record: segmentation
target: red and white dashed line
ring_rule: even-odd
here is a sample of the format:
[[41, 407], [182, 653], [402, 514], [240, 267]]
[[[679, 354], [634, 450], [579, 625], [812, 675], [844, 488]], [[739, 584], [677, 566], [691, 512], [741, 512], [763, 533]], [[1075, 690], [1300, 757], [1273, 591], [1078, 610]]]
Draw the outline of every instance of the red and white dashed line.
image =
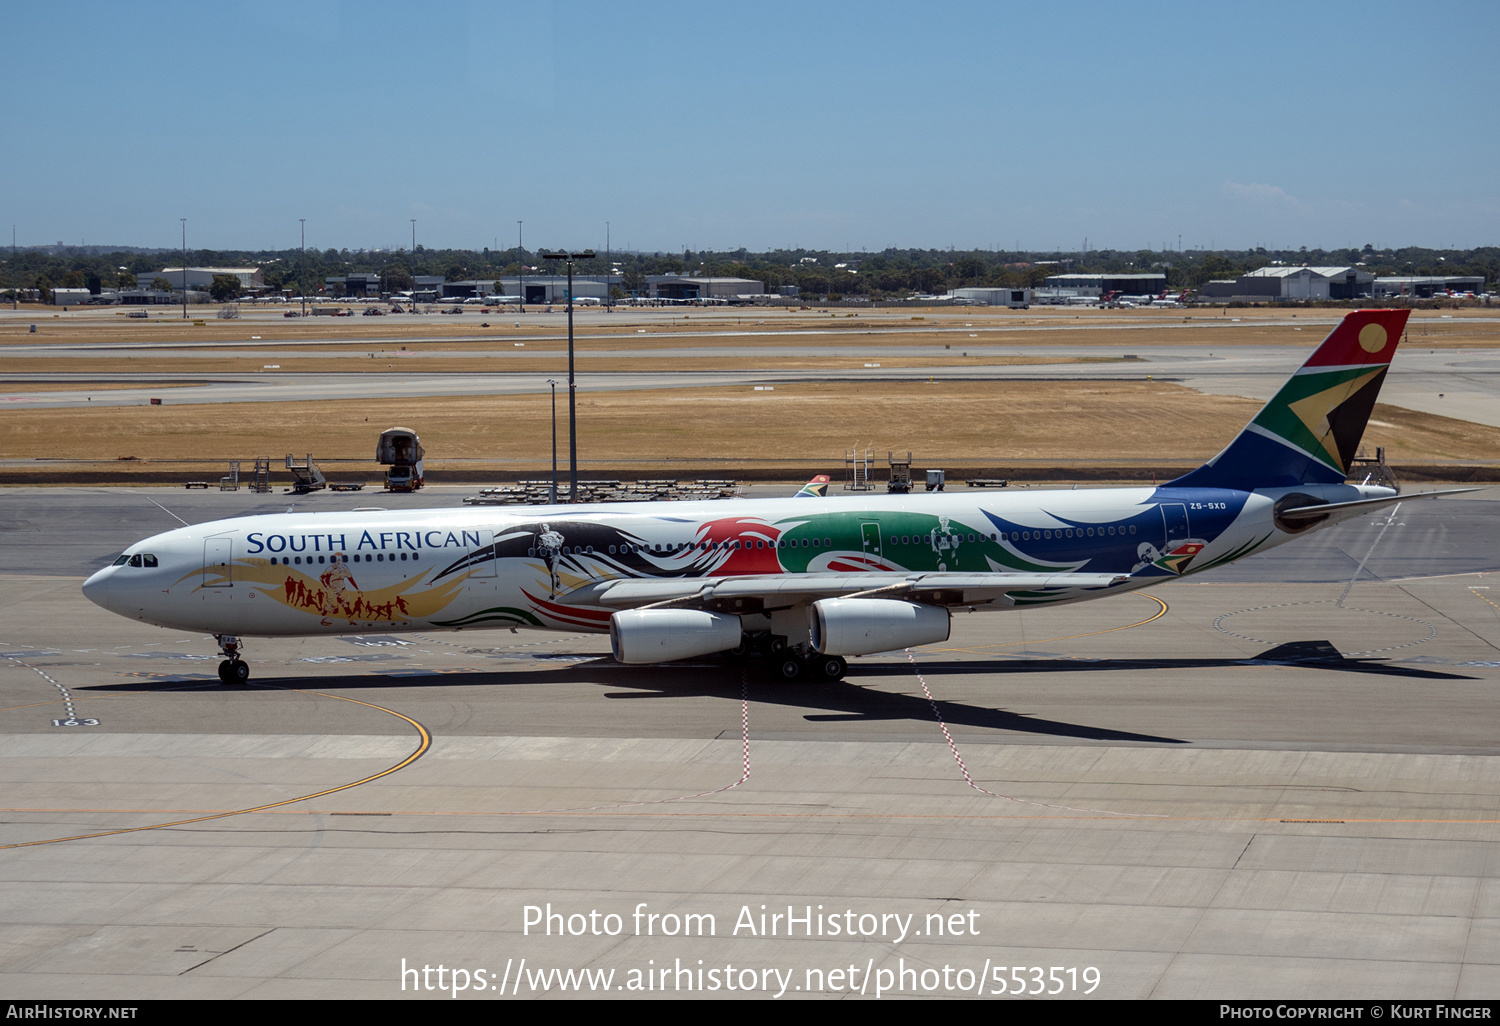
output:
[[751, 770], [748, 719], [748, 666], [742, 669], [741, 719], [742, 723], [742, 776], [735, 781], [720, 787], [692, 794], [677, 796], [669, 798], [571, 808], [524, 810], [508, 814], [522, 815], [557, 814], [627, 808], [684, 801], [727, 792], [742, 785], [749, 779]]
[[77, 720], [70, 691], [43, 670], [13, 655], [5, 654], [5, 657], [16, 663], [33, 671], [57, 688], [61, 694], [67, 711], [66, 720]]
[[1004, 795], [986, 789], [977, 784], [968, 770], [945, 721], [940, 712], [926, 680], [918, 668], [913, 653], [906, 648], [905, 653], [921, 686], [961, 773], [963, 778], [969, 787], [985, 795], [1007, 801], [1066, 811], [1136, 818], [1167, 818], [1156, 814], [1135, 813], [1079, 808]]

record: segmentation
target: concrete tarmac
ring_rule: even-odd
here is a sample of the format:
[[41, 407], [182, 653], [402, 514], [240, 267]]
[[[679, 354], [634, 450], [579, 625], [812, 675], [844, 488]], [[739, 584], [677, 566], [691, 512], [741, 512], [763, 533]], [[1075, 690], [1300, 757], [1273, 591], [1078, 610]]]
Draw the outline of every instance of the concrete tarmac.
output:
[[[1143, 593], [1061, 609], [958, 617], [948, 644], [856, 660], [840, 684], [775, 685], [757, 668], [709, 660], [650, 668], [616, 666], [599, 636], [488, 632], [248, 641], [253, 685], [220, 687], [212, 641], [113, 618], [81, 598], [80, 576], [132, 539], [175, 525], [136, 491], [24, 490], [0, 492], [4, 571], [0, 583], [0, 855], [0, 989], [24, 999], [190, 997], [391, 998], [515, 998], [580, 991], [598, 996], [973, 996], [1021, 987], [1069, 997], [1328, 998], [1493, 998], [1500, 990], [1500, 777], [1493, 711], [1500, 670], [1500, 556], [1493, 542], [1500, 499], [1491, 492], [1404, 504], [1223, 569]], [[157, 495], [193, 522], [253, 509], [261, 496]], [[315, 496], [322, 508], [370, 504], [356, 496]]]

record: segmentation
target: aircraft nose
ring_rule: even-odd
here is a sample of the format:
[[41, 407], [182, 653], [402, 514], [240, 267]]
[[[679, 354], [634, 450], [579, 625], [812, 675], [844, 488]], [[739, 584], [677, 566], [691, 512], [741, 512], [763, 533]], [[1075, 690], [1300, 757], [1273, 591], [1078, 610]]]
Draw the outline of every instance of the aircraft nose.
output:
[[89, 600], [106, 609], [110, 608], [108, 601], [111, 589], [112, 567], [107, 567], [97, 572], [87, 579], [82, 586], [83, 593]]

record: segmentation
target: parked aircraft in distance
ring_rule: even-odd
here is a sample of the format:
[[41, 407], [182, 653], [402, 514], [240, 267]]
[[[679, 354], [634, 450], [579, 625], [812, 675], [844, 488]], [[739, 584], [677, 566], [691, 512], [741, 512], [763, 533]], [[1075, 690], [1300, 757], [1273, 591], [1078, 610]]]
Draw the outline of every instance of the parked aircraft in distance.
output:
[[281, 514], [244, 517], [176, 529], [135, 544], [82, 586], [88, 598], [112, 612], [153, 625], [216, 635], [226, 684], [248, 679], [240, 637], [514, 628], [609, 632], [616, 660], [645, 664], [746, 649], [767, 657], [776, 676], [839, 679], [849, 656], [944, 642], [954, 611], [1025, 609], [1111, 596], [1208, 570], [1406, 498], [1386, 483], [1346, 483], [1347, 473], [1408, 317], [1405, 309], [1351, 312], [1232, 442], [1203, 466], [1162, 486], [959, 495], [950, 492], [833, 499], [811, 496], [759, 500], [558, 505], [513, 512], [492, 507]]

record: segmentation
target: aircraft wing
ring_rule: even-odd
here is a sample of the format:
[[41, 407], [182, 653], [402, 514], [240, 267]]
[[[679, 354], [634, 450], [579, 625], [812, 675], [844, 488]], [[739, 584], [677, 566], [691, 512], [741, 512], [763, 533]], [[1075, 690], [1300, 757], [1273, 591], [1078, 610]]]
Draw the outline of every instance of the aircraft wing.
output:
[[604, 581], [569, 594], [569, 604], [591, 604], [613, 609], [626, 609], [657, 605], [698, 606], [738, 599], [752, 599], [775, 605], [779, 600], [787, 605], [824, 598], [858, 596], [895, 597], [905, 595], [928, 598], [946, 606], [990, 602], [1004, 597], [1007, 592], [1070, 588], [1103, 588], [1127, 580], [1129, 575], [1074, 573], [1034, 574], [1012, 573], [965, 574], [940, 573], [886, 574], [813, 574], [741, 576], [705, 579]]

